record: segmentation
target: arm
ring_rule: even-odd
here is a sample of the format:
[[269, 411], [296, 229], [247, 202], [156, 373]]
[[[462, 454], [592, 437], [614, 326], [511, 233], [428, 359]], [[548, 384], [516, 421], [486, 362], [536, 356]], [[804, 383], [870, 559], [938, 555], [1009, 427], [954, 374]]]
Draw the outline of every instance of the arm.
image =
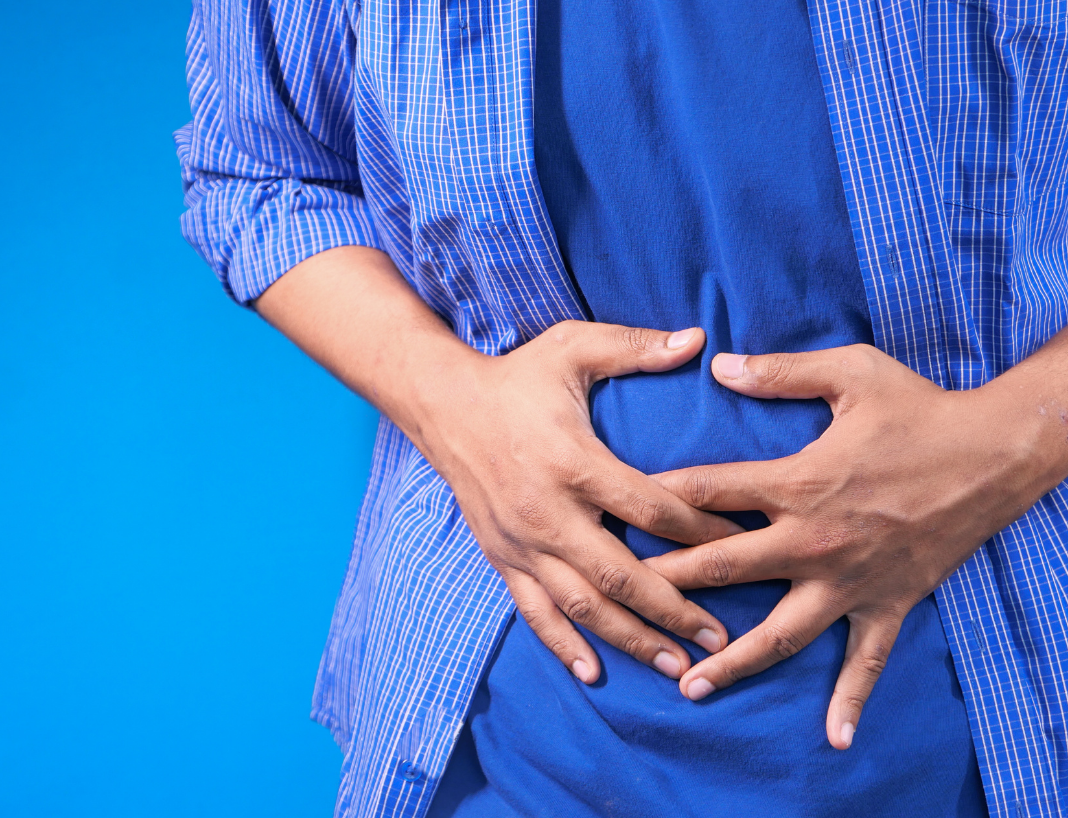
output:
[[297, 23], [288, 18], [303, 5], [283, 2], [272, 14], [269, 4], [238, 0], [194, 0], [187, 40], [187, 76], [193, 120], [175, 134], [188, 210], [180, 217], [183, 235], [213, 269], [227, 291], [237, 302], [247, 305], [290, 268], [306, 258], [331, 248], [347, 245], [380, 246], [358, 172], [349, 29], [341, 4], [328, 0], [315, 6], [314, 18]]
[[585, 682], [599, 675], [598, 659], [564, 614], [675, 679], [690, 665], [687, 653], [627, 609], [713, 651], [726, 643], [724, 627], [640, 562], [600, 524], [605, 510], [647, 530], [687, 543], [704, 542], [736, 529], [726, 521], [693, 509], [649, 478], [621, 464], [596, 440], [589, 422], [587, 392], [594, 379], [639, 370], [658, 371], [679, 365], [696, 355], [704, 336], [696, 330], [669, 347], [667, 333], [568, 322], [501, 359], [479, 355], [459, 340], [406, 284], [386, 255], [375, 248], [377, 237], [357, 170], [351, 34], [342, 3], [316, 3], [313, 20], [281, 20], [296, 4], [275, 8], [243, 0], [196, 0], [189, 33], [188, 70], [193, 122], [176, 134], [189, 208], [182, 220], [183, 232], [212, 267], [237, 302], [251, 304], [305, 350], [396, 422], [453, 488], [461, 510], [487, 556], [504, 577], [522, 613], [542, 640]]
[[733, 524], [690, 507], [649, 478], [617, 461], [595, 436], [589, 419], [588, 391], [594, 380], [636, 371], [663, 371], [693, 358], [704, 342], [699, 329], [675, 333], [640, 331], [609, 325], [565, 321], [505, 357], [484, 356], [460, 341], [408, 286], [385, 254], [362, 246], [333, 249], [302, 262], [272, 285], [256, 302], [258, 312], [353, 390], [365, 396], [397, 424], [452, 487], [464, 516], [489, 560], [503, 576], [523, 616], [546, 645], [582, 680], [591, 684], [600, 674], [596, 655], [568, 618], [675, 679], [690, 665], [685, 650], [637, 618], [628, 608], [713, 652], [727, 642], [724, 627], [642, 563], [600, 525], [603, 510], [665, 537], [693, 544], [738, 531]]
[[694, 666], [679, 682], [683, 693], [696, 700], [794, 654], [844, 615], [851, 623], [845, 658], [827, 715], [829, 742], [840, 750], [849, 747], [861, 710], [884, 666], [905, 615], [967, 560], [987, 539], [1026, 513], [1042, 496], [1068, 477], [1068, 328], [1032, 356], [979, 389], [947, 392], [870, 346], [855, 346], [808, 353], [754, 356], [720, 355], [713, 360], [713, 374], [723, 386], [756, 398], [826, 398], [835, 417], [825, 434], [798, 454], [781, 460], [694, 468], [661, 475], [662, 483], [699, 508], [721, 510], [761, 509], [769, 515], [772, 526], [698, 548], [674, 552], [647, 562], [681, 589], [776, 578], [792, 579], [791, 589], [765, 622], [719, 654]]

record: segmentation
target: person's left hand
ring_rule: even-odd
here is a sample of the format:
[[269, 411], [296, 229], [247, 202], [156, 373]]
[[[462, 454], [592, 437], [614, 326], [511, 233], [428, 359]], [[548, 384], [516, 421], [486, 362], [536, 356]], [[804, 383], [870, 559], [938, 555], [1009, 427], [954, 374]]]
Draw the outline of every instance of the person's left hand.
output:
[[827, 716], [827, 738], [837, 749], [849, 748], [862, 709], [884, 667], [905, 615], [954, 571], [989, 537], [1022, 515], [1051, 485], [1035, 458], [1036, 439], [1017, 385], [1002, 386], [1000, 378], [981, 388], [962, 392], [945, 391], [871, 346], [860, 345], [807, 353], [752, 356], [718, 354], [711, 365], [716, 379], [729, 389], [757, 398], [825, 398], [835, 417], [823, 436], [795, 455], [772, 461], [693, 467], [655, 476], [664, 486], [697, 508], [718, 511], [762, 510], [772, 521], [770, 527], [679, 550], [645, 561], [682, 590], [780, 578], [792, 580], [791, 588], [764, 623], [690, 669], [679, 681], [683, 694], [696, 700], [794, 655], [843, 615], [850, 625], [845, 657]]

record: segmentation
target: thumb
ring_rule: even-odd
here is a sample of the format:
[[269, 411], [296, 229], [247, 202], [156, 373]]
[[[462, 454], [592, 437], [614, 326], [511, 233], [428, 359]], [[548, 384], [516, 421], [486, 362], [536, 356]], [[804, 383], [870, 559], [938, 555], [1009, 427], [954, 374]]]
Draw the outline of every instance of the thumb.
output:
[[871, 375], [878, 362], [876, 349], [863, 345], [855, 345], [811, 352], [757, 355], [717, 354], [712, 362], [712, 374], [721, 385], [751, 397], [801, 399], [825, 398], [833, 409], [848, 387]]
[[591, 322], [565, 322], [572, 325], [561, 330], [565, 337], [571, 362], [586, 373], [590, 382], [637, 372], [660, 372], [673, 369], [691, 360], [704, 345], [704, 332], [699, 328], [691, 328], [672, 332]]

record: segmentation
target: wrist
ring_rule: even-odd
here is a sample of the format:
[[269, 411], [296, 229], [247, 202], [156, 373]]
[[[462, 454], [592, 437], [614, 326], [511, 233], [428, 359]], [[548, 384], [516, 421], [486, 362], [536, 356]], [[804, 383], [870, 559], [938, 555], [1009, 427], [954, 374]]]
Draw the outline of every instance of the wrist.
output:
[[1017, 483], [1027, 497], [1028, 505], [1032, 504], [1062, 481], [1068, 476], [1068, 408], [1050, 388], [1049, 374], [1039, 367], [1029, 367], [1021, 364], [998, 377], [973, 392], [985, 402], [988, 425], [987, 439], [992, 443], [992, 452], [1018, 478]]
[[440, 473], [444, 474], [447, 459], [445, 452], [453, 435], [451, 419], [475, 412], [482, 373], [495, 359], [473, 349], [446, 328], [443, 332], [411, 333], [406, 335], [402, 356], [392, 361], [392, 365], [379, 369], [380, 377], [373, 388], [375, 401], [381, 411], [395, 423]]

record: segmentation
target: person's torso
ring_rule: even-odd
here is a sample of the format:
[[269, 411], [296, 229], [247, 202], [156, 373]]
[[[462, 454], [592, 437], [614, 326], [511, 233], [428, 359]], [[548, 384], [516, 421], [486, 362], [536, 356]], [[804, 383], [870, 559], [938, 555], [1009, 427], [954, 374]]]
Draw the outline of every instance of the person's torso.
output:
[[[1063, 104], [1068, 23], [1060, 4], [1046, 0], [934, 0], [871, 4], [840, 0], [812, 0], [813, 32], [878, 347], [922, 374], [952, 388], [970, 387], [1020, 361], [1068, 320], [1065, 278], [1067, 106]], [[303, 79], [317, 72], [329, 80], [336, 65], [315, 65], [313, 43], [323, 25], [341, 26], [352, 48], [356, 92], [353, 106], [296, 81], [289, 84], [292, 105], [312, 135], [332, 146], [332, 117], [356, 115], [362, 188], [385, 248], [420, 295], [473, 347], [493, 355], [513, 349], [557, 321], [582, 315], [556, 253], [534, 176], [532, 116], [535, 4], [532, 0], [475, 4], [340, 0], [330, 3], [330, 22], [304, 0], [279, 0], [271, 10], [280, 27], [279, 54]], [[388, 421], [382, 429], [349, 573], [342, 588], [316, 691], [315, 710], [347, 748], [342, 804], [417, 811], [432, 791], [492, 645], [510, 609], [506, 589], [480, 554], [445, 484]], [[940, 608], [975, 724], [993, 812], [1053, 815], [1068, 774], [1063, 677], [1055, 669], [1068, 663], [1063, 546], [1068, 539], [1068, 493], [1061, 487], [982, 550], [939, 590]], [[409, 654], [412, 672], [397, 678], [391, 659], [399, 651]], [[450, 610], [446, 621], [428, 614]], [[413, 590], [413, 565], [422, 579]]]
[[[872, 342], [871, 326], [803, 1], [777, 0], [757, 6], [742, 0], [638, 3], [631, 0], [539, 0], [533, 137], [539, 178], [563, 258], [594, 320], [669, 330], [701, 325], [709, 339], [700, 357], [676, 371], [615, 378], [595, 388], [590, 404], [597, 434], [621, 460], [647, 473], [709, 463], [770, 459], [798, 451], [824, 431], [831, 417], [824, 401], [762, 401], [735, 394], [712, 380], [708, 363], [717, 352], [790, 352]], [[844, 654], [847, 626], [842, 621], [793, 657], [696, 705], [682, 697], [677, 684], [589, 634], [604, 666], [603, 678], [591, 688], [576, 683], [520, 619], [510, 628], [481, 691], [471, 728], [490, 790], [457, 811], [457, 816], [520, 815], [986, 815], [967, 715], [934, 601], [929, 597], [909, 616], [849, 753], [837, 752], [825, 740], [825, 714]], [[765, 582], [686, 594], [721, 619], [733, 639], [760, 624], [789, 587], [785, 582]], [[606, 523], [641, 559], [679, 546], [610, 519]], [[748, 528], [766, 523], [761, 514], [731, 515]], [[688, 644], [694, 661], [708, 655]]]

